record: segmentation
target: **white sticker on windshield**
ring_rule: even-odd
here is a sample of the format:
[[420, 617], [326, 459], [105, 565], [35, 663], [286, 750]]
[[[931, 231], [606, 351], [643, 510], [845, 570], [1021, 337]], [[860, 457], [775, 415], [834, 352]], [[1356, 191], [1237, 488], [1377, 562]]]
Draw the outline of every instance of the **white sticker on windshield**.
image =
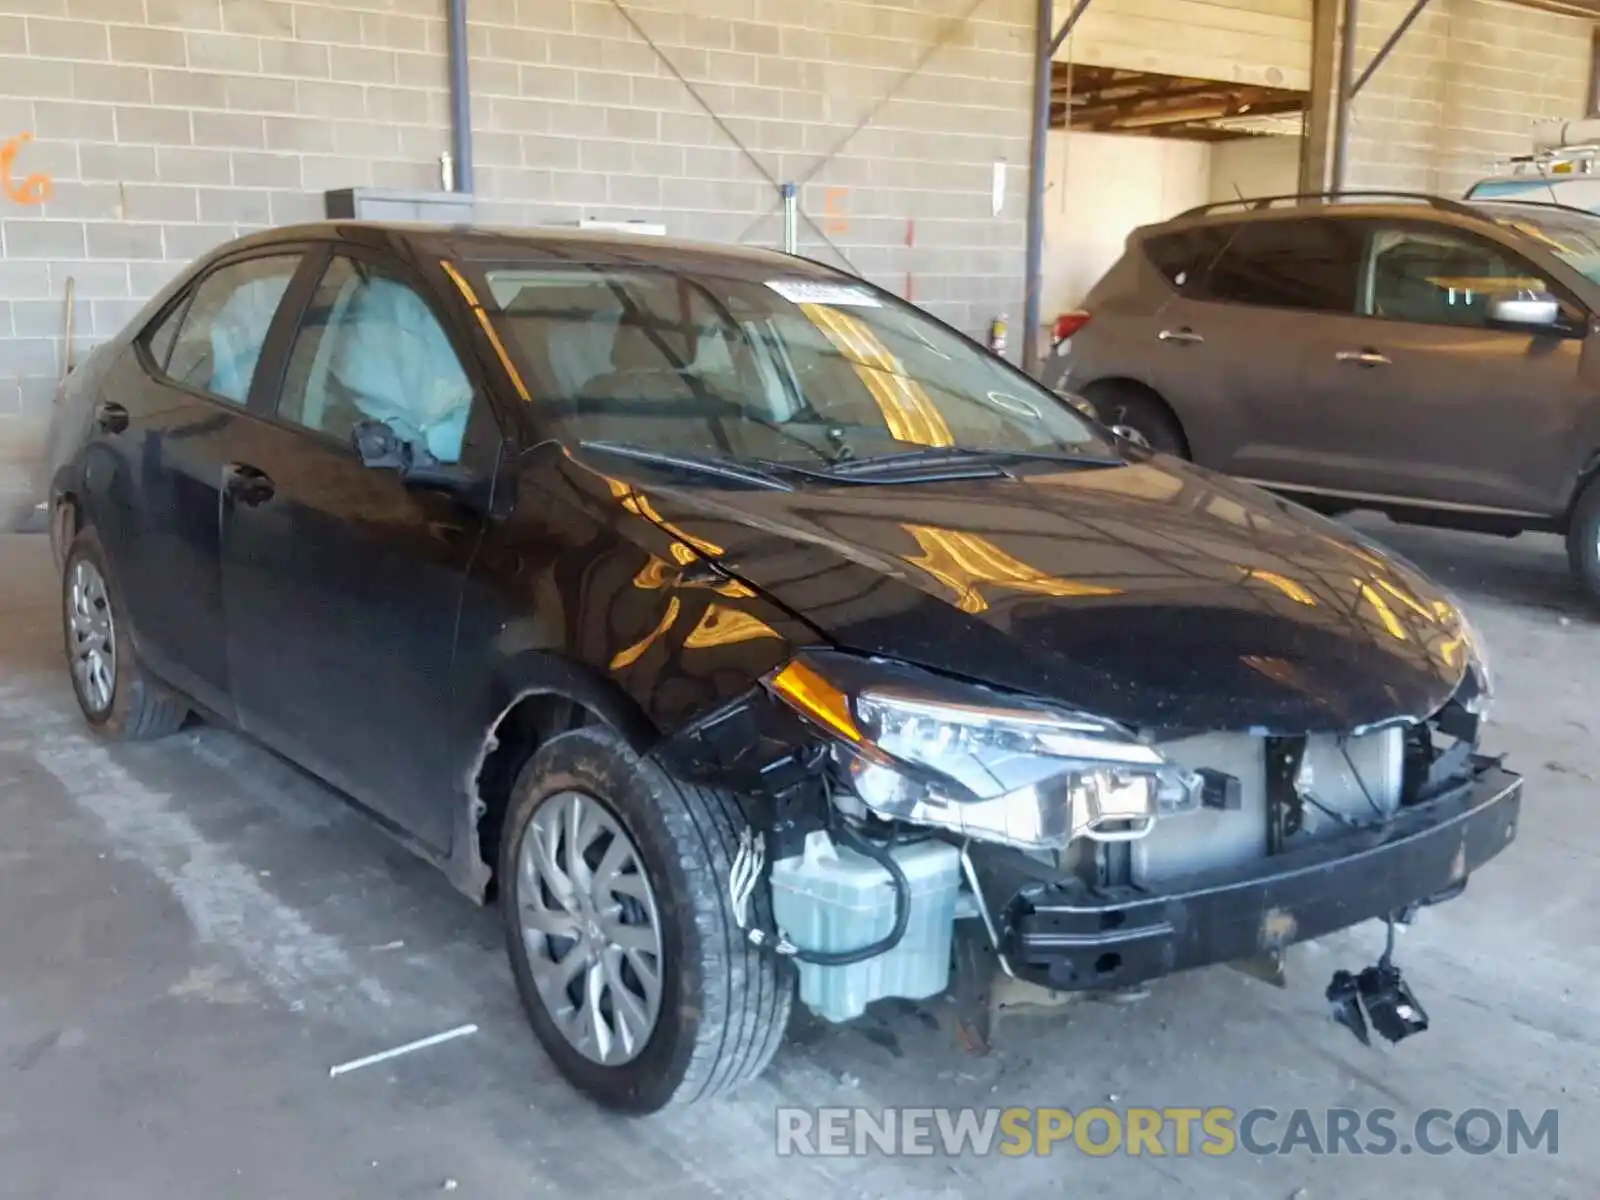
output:
[[881, 302], [867, 290], [857, 286], [812, 280], [789, 279], [767, 281], [766, 286], [790, 302], [798, 304], [820, 304], [845, 307], [881, 307]]

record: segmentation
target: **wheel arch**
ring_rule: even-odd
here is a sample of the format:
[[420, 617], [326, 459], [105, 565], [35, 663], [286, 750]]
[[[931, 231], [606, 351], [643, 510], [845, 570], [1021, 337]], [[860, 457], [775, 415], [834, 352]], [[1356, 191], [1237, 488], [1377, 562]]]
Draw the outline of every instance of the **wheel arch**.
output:
[[464, 799], [460, 801], [448, 869], [453, 884], [480, 904], [494, 900], [499, 836], [518, 773], [540, 746], [558, 734], [590, 724], [602, 724], [617, 730], [637, 753], [646, 753], [660, 740], [660, 732], [638, 703], [616, 682], [595, 669], [549, 652], [528, 652], [507, 665], [472, 707], [478, 747], [463, 778]]
[[1591, 451], [1585, 459], [1574, 477], [1573, 482], [1562, 507], [1558, 532], [1565, 534], [1570, 528], [1571, 520], [1577, 506], [1587, 490], [1600, 476], [1600, 447]]
[[1095, 380], [1078, 389], [1081, 395], [1098, 404], [1096, 393], [1110, 395], [1119, 390], [1137, 393], [1160, 407], [1170, 418], [1178, 434], [1186, 458], [1192, 457], [1192, 441], [1183, 422], [1169, 401], [1155, 388], [1146, 382], [1128, 375], [1110, 375]]
[[84, 526], [82, 506], [75, 491], [62, 491], [55, 498], [50, 511], [48, 530], [53, 557], [58, 571], [64, 568], [67, 551], [73, 540]]

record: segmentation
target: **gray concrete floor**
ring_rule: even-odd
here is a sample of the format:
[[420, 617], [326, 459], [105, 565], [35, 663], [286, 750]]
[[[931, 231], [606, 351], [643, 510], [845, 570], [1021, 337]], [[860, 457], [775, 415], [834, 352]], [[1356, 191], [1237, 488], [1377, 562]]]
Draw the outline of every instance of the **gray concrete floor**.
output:
[[[1368, 926], [1298, 950], [1283, 992], [1220, 968], [1166, 981], [1136, 1006], [1082, 1003], [1049, 1015], [1007, 1018], [992, 1056], [967, 1057], [926, 1013], [896, 1012], [841, 1029], [803, 1028], [764, 1079], [734, 1100], [640, 1122], [599, 1114], [564, 1088], [522, 1023], [492, 913], [470, 908], [431, 871], [348, 812], [332, 793], [228, 731], [202, 727], [157, 745], [105, 748], [83, 731], [59, 659], [55, 585], [42, 538], [0, 539], [0, 1195], [38, 1200], [434, 1196], [452, 1180], [461, 1196], [1011, 1196], [1446, 1197], [1592, 1198], [1600, 1194], [1600, 1153], [1590, 1128], [1600, 1121], [1600, 796], [1599, 623], [1583, 610], [1553, 540], [1499, 541], [1373, 526], [1374, 531], [1463, 593], [1494, 652], [1501, 695], [1487, 741], [1529, 777], [1520, 839], [1454, 903], [1424, 914], [1399, 951], [1436, 1028], [1397, 1048], [1364, 1049], [1326, 1019], [1320, 991], [1334, 965], [1362, 966], [1381, 945], [1381, 929]], [[1069, 1150], [1049, 1158], [797, 1160], [773, 1156], [776, 1105], [1087, 1105], [1393, 1108], [1409, 1118], [1428, 1108], [1560, 1109], [1559, 1156], [1088, 1158]], [[478, 1035], [332, 1080], [332, 1064], [471, 1021]]]

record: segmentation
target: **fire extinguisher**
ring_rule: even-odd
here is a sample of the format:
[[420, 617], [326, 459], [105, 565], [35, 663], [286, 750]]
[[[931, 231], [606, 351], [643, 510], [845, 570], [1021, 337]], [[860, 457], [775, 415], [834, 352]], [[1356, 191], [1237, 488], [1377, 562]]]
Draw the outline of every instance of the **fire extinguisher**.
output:
[[1005, 354], [1007, 347], [1008, 322], [1005, 313], [1000, 313], [992, 321], [989, 329], [988, 348], [993, 352], [1001, 355]]

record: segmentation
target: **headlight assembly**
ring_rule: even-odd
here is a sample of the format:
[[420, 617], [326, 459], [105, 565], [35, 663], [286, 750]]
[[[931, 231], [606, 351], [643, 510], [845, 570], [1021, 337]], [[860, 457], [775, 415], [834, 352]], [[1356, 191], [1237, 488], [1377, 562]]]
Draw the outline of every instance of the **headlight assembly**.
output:
[[1130, 840], [1148, 834], [1158, 816], [1197, 806], [1202, 784], [1119, 727], [1089, 715], [1002, 696], [907, 667], [834, 653], [799, 657], [768, 680], [772, 692], [832, 737], [836, 757], [860, 800], [878, 815], [941, 828], [977, 839], [1033, 850], [1061, 849], [1080, 835], [1099, 840]]

